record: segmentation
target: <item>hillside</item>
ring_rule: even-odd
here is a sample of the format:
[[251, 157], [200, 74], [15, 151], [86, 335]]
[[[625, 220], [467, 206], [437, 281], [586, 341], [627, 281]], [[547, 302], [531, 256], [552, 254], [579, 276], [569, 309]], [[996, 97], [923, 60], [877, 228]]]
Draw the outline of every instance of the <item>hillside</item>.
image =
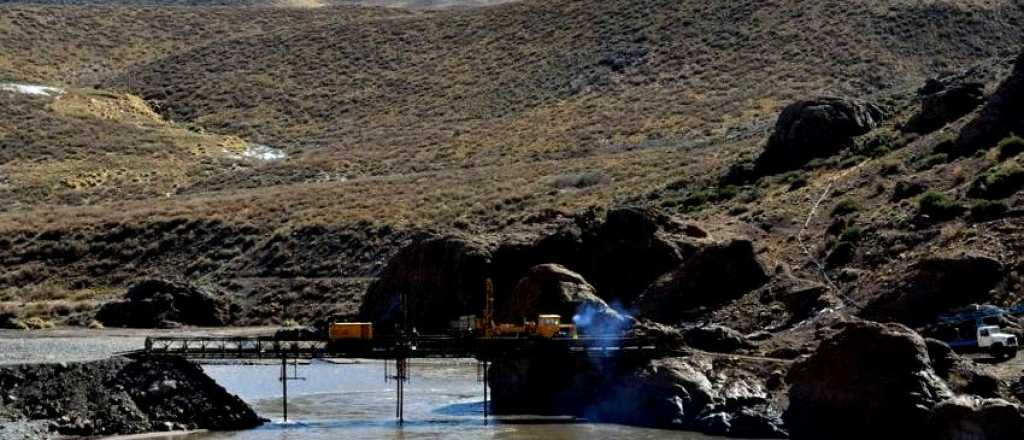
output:
[[119, 6], [165, 6], [188, 7], [263, 7], [286, 8], [317, 8], [335, 6], [361, 6], [394, 8], [411, 10], [424, 9], [473, 8], [495, 5], [508, 2], [514, 0], [140, 0], [0, 0], [0, 5], [7, 4], [34, 5]]
[[[908, 232], [905, 220], [917, 212], [913, 199], [891, 200], [896, 180], [920, 180], [939, 190], [962, 193], [992, 158], [972, 157], [939, 163], [930, 158], [943, 133], [911, 137], [894, 136], [884, 154], [850, 152], [797, 174], [770, 176], [731, 188], [719, 187], [718, 179], [729, 167], [759, 154], [783, 105], [822, 94], [857, 97], [883, 104], [892, 115], [880, 132], [890, 134], [917, 109], [916, 91], [929, 78], [978, 66], [989, 93], [1006, 73], [1023, 37], [1024, 8], [1016, 1], [733, 2], [528, 0], [485, 8], [422, 13], [390, 9], [334, 7], [316, 9], [0, 6], [0, 80], [69, 87], [57, 100], [0, 92], [13, 117], [0, 123], [1, 302], [33, 304], [29, 314], [88, 320], [90, 309], [143, 276], [183, 276], [238, 298], [241, 324], [282, 316], [278, 304], [327, 305], [352, 314], [364, 289], [399, 246], [421, 230], [496, 234], [543, 228], [546, 219], [622, 204], [651, 205], [700, 223], [712, 233], [750, 236], [769, 265], [784, 264], [808, 277], [821, 277], [797, 238], [807, 237], [812, 258], [825, 258], [834, 244], [829, 210], [845, 196], [857, 204], [866, 245], [846, 264], [863, 275], [837, 281], [846, 296], [869, 300], [917, 258], [936, 249], [988, 240], [1014, 261], [1018, 226], [1006, 219], [978, 226], [965, 220]], [[283, 152], [284, 160], [240, 159], [232, 147], [263, 146]], [[109, 106], [132, 109], [111, 120], [96, 115]], [[826, 200], [801, 234], [805, 220], [827, 187]], [[898, 163], [896, 174], [881, 177], [880, 167]], [[322, 312], [293, 306], [292, 316]], [[68, 109], [79, 98], [88, 110]]]

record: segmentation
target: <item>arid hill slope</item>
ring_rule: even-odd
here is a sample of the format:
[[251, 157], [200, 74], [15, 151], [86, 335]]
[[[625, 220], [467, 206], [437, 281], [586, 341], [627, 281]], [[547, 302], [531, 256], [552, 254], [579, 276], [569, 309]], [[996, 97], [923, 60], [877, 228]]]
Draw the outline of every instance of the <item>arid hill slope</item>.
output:
[[[714, 233], [752, 235], [763, 258], [815, 274], [795, 236], [826, 187], [844, 193], [862, 207], [860, 222], [872, 224], [866, 243], [901, 229], [900, 219], [916, 213], [916, 200], [891, 201], [895, 179], [922, 180], [940, 190], [961, 191], [992, 164], [978, 157], [940, 162], [930, 158], [943, 133], [905, 138], [895, 134], [887, 151], [869, 155], [851, 151], [794, 175], [770, 176], [744, 186], [725, 188], [716, 183], [723, 171], [759, 153], [782, 106], [797, 99], [823, 94], [861, 97], [882, 104], [892, 116], [880, 132], [890, 133], [916, 109], [915, 92], [930, 76], [988, 65], [982, 80], [993, 91], [1022, 39], [1024, 11], [1018, 1], [729, 2], [528, 0], [487, 8], [430, 12], [335, 7], [318, 9], [0, 6], [0, 80], [70, 86], [68, 94], [53, 100], [0, 92], [0, 99], [15, 117], [0, 123], [0, 226], [1, 302], [33, 302], [33, 313], [65, 317], [88, 309], [142, 276], [182, 276], [240, 298], [244, 320], [281, 316], [277, 303], [336, 303], [350, 313], [363, 288], [399, 245], [420, 229], [493, 233], [532, 228], [555, 215], [620, 204], [652, 205], [692, 218]], [[851, 263], [868, 274], [843, 286], [870, 296], [927, 249], [961, 245], [977, 226], [957, 219], [946, 241], [919, 232], [909, 254], [855, 255]], [[831, 252], [829, 209], [842, 197], [831, 193], [804, 232], [814, 255]], [[280, 149], [287, 158], [271, 161], [235, 160], [223, 144], [258, 144]], [[130, 104], [149, 119], [102, 119], [88, 99]], [[81, 97], [91, 111], [70, 114], [62, 104]], [[65, 184], [69, 176], [97, 176], [84, 185]], [[903, 163], [896, 173], [880, 177], [879, 166]], [[1012, 225], [998, 240], [1018, 237]]]

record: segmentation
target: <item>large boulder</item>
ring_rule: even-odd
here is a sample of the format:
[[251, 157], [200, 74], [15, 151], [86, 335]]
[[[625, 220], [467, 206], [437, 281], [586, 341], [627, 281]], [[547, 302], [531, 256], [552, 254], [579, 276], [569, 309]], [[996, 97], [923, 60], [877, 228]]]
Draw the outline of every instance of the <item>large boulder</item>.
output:
[[844, 148], [851, 146], [855, 137], [866, 134], [875, 129], [884, 117], [883, 111], [876, 105], [853, 99], [824, 97], [810, 100], [796, 102], [784, 108], [776, 122], [775, 129], [764, 150], [757, 160], [757, 168], [761, 175], [800, 167], [812, 159], [829, 156]]
[[535, 319], [538, 314], [558, 314], [565, 318], [571, 318], [583, 334], [618, 334], [628, 326], [628, 319], [610, 307], [596, 295], [595, 289], [580, 275], [556, 264], [545, 264], [532, 267], [519, 282], [514, 290], [510, 306], [510, 315], [513, 323], [526, 319]]
[[780, 415], [774, 410], [765, 387], [754, 373], [731, 368], [716, 369], [712, 361], [706, 358], [669, 358], [650, 360], [558, 358], [547, 356], [543, 358], [503, 360], [494, 363], [489, 374], [495, 412], [574, 415], [591, 420], [673, 429], [694, 430], [735, 437], [778, 438], [784, 436]]
[[1005, 271], [1002, 263], [996, 259], [980, 254], [968, 252], [954, 255], [932, 257], [921, 260], [912, 267], [910, 276], [893, 289], [881, 295], [865, 307], [861, 314], [865, 318], [880, 321], [894, 321], [914, 326], [926, 324], [934, 320], [936, 316], [952, 309], [975, 303], [984, 303], [990, 296], [990, 291], [999, 285], [1004, 279]]
[[902, 325], [865, 322], [851, 322], [831, 338], [823, 342], [810, 357], [794, 366], [788, 375], [790, 405], [784, 416], [793, 439], [810, 439], [919, 438], [922, 429], [930, 424], [930, 409], [940, 402], [952, 397], [951, 391], [932, 369], [926, 343], [922, 337]]
[[1012, 133], [1024, 135], [1024, 120], [1021, 116], [1024, 112], [1024, 52], [1019, 57], [1011, 74], [990, 97], [978, 116], [962, 129], [956, 142], [954, 154], [961, 155], [968, 155], [976, 151], [994, 147], [998, 142]]
[[[618, 301], [628, 306], [657, 278], [677, 267], [696, 247], [686, 240], [701, 235], [701, 231], [676, 222], [661, 212], [647, 208], [619, 208], [608, 212], [604, 223], [585, 234], [585, 270], [579, 271], [597, 287], [603, 298]], [[682, 236], [673, 240], [674, 235]]]
[[578, 216], [573, 224], [539, 237], [512, 236], [499, 245], [493, 254], [493, 278], [499, 315], [506, 314], [514, 287], [529, 269], [537, 265], [551, 263], [559, 264], [582, 275], [605, 301], [622, 303], [627, 308], [645, 288], [658, 277], [676, 267], [695, 247], [690, 241], [697, 240], [692, 236], [703, 234], [698, 228], [678, 223], [671, 218], [653, 209], [625, 207], [610, 210], [603, 219], [592, 216]]
[[985, 101], [984, 84], [976, 82], [956, 82], [948, 84], [933, 79], [926, 87], [921, 90], [921, 107], [919, 112], [912, 117], [905, 127], [906, 131], [921, 133], [930, 133], [949, 123], [957, 120], [976, 109]]
[[393, 331], [395, 326], [407, 319], [407, 323], [420, 331], [435, 332], [447, 330], [449, 322], [463, 315], [478, 314], [483, 310], [486, 284], [490, 270], [491, 253], [486, 243], [466, 238], [450, 236], [424, 236], [416, 240], [398, 252], [388, 263], [378, 278], [369, 287], [359, 311], [360, 318], [375, 323], [381, 332]]
[[663, 276], [653, 283], [637, 301], [635, 306], [639, 316], [663, 323], [675, 323], [685, 317], [687, 312], [702, 307], [718, 305], [735, 299], [764, 284], [769, 279], [763, 267], [756, 257], [752, 242], [742, 239], [735, 239], [727, 241], [709, 244], [702, 247], [674, 271]]
[[961, 440], [965, 439], [1010, 440], [1020, 439], [1024, 431], [1024, 409], [1020, 406], [1002, 399], [983, 399], [972, 396], [959, 396], [940, 403], [934, 409], [930, 427], [932, 432], [926, 438], [938, 440]]
[[1000, 381], [996, 376], [982, 369], [975, 363], [956, 354], [947, 343], [931, 338], [926, 338], [928, 353], [934, 370], [956, 394], [967, 394], [990, 398], [999, 396], [1000, 388]]
[[155, 328], [180, 324], [202, 326], [220, 326], [228, 324], [231, 318], [229, 304], [221, 297], [208, 290], [185, 282], [159, 279], [148, 279], [138, 282], [129, 288], [123, 299], [105, 304], [97, 311], [97, 320], [109, 327]]

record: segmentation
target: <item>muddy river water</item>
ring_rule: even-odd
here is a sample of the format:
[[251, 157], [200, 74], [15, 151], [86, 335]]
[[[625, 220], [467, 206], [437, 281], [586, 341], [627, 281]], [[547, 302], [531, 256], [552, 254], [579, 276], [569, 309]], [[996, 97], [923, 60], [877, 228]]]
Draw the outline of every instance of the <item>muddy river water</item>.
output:
[[251, 403], [259, 414], [274, 421], [256, 430], [227, 433], [206, 433], [174, 437], [178, 439], [216, 440], [367, 439], [581, 439], [674, 439], [693, 440], [714, 438], [698, 434], [639, 428], [608, 424], [580, 423], [566, 418], [518, 417], [489, 418], [485, 423], [483, 415], [483, 390], [478, 378], [476, 366], [471, 361], [413, 364], [406, 389], [405, 424], [399, 425], [394, 417], [395, 397], [394, 383], [384, 383], [384, 366], [378, 362], [338, 365], [317, 362], [298, 368], [298, 376], [305, 380], [289, 381], [289, 423], [283, 423], [278, 366], [206, 366], [207, 372], [229, 390]]

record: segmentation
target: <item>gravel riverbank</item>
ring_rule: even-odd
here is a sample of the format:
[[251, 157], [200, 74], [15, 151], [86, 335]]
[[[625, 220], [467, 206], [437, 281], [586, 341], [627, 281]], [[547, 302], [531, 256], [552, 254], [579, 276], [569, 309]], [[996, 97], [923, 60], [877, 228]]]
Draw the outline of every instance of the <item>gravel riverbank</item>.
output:
[[277, 328], [259, 327], [244, 327], [242, 328], [193, 328], [165, 330], [107, 329], [66, 328], [28, 331], [18, 330], [0, 330], [0, 365], [10, 364], [95, 361], [108, 358], [116, 353], [141, 349], [147, 336], [233, 335], [245, 335], [272, 334]]

